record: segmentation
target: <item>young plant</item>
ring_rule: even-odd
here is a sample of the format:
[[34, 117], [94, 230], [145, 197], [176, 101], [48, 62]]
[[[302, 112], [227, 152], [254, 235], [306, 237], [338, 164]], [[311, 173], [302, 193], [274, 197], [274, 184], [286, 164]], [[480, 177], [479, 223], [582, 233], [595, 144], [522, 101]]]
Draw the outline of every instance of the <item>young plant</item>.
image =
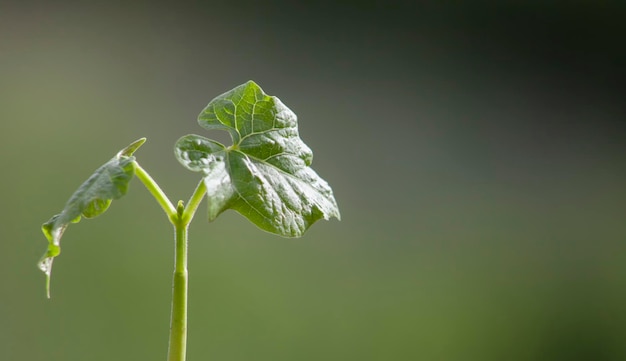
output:
[[50, 298], [50, 277], [54, 258], [59, 255], [61, 238], [68, 225], [80, 221], [81, 217], [93, 218], [105, 212], [113, 200], [124, 196], [134, 175], [142, 182], [164, 211], [175, 230], [175, 262], [168, 356], [169, 361], [185, 361], [187, 328], [187, 235], [188, 227], [203, 197], [207, 196], [209, 222], [229, 208], [237, 211], [263, 230], [285, 237], [300, 237], [318, 219], [341, 218], [330, 186], [310, 168], [312, 153], [299, 137], [296, 115], [276, 97], [265, 94], [256, 83], [249, 81], [211, 100], [198, 117], [199, 125], [208, 130], [227, 130], [231, 136], [233, 145], [227, 146], [198, 135], [185, 135], [175, 143], [175, 156], [183, 166], [192, 171], [202, 173], [202, 178], [186, 204], [180, 200], [175, 207], [159, 186], [139, 164], [133, 154], [147, 139], [142, 138], [132, 143], [95, 171], [70, 198], [61, 213], [54, 216], [41, 227], [48, 240], [48, 248], [38, 265], [46, 275], [46, 293]]

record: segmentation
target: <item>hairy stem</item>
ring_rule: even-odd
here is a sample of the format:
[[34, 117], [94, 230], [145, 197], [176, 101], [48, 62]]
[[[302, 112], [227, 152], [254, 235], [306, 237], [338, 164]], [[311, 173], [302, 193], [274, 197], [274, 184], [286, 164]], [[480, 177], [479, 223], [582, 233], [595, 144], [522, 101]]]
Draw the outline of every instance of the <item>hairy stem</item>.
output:
[[183, 222], [184, 207], [182, 201], [178, 203], [177, 214], [177, 222], [174, 222], [175, 234], [175, 267], [173, 277], [173, 290], [170, 327], [170, 334], [168, 354], [168, 361], [185, 361], [186, 355], [187, 323], [187, 305], [188, 283], [187, 256], [187, 241], [188, 223]]
[[187, 241], [188, 227], [206, 191], [206, 187], [202, 179], [189, 200], [187, 206], [181, 201], [174, 207], [169, 199], [158, 185], [147, 172], [135, 160], [135, 173], [165, 212], [174, 227], [175, 233], [175, 267], [173, 277], [170, 328], [168, 355], [168, 361], [185, 361], [186, 357], [187, 323], [188, 273], [187, 264]]

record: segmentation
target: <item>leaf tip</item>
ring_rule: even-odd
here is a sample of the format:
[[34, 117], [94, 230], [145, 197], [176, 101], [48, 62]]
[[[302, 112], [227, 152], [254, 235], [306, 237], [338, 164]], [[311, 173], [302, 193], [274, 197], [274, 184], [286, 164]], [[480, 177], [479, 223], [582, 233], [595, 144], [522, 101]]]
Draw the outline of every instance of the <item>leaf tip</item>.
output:
[[51, 297], [50, 286], [51, 278], [49, 274], [46, 274], [46, 295], [47, 299], [50, 299]]
[[50, 299], [51, 270], [54, 256], [50, 256], [49, 250], [42, 258], [38, 263], [38, 268], [44, 272], [46, 279], [45, 283], [46, 293], [47, 298]]
[[248, 81], [241, 85], [240, 88], [244, 89], [244, 91], [250, 91], [257, 92], [261, 92], [262, 95], [267, 95], [260, 86], [256, 82], [252, 80], [248, 80]]
[[146, 142], [147, 138], [143, 137], [135, 141], [123, 149], [119, 152], [118, 153], [118, 157], [121, 156], [125, 156], [129, 157], [132, 156], [135, 151], [139, 148]]

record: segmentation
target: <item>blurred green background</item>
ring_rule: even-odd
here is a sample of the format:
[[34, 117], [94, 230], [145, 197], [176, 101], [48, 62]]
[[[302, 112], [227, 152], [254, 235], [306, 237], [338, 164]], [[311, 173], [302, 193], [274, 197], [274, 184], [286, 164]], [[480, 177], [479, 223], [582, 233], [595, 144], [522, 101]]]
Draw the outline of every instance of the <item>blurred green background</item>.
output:
[[332, 185], [344, 219], [316, 224], [301, 240], [283, 239], [261, 232], [233, 211], [207, 224], [202, 207], [190, 230], [190, 287], [188, 360], [626, 360], [626, 109], [624, 101], [624, 8], [595, 5], [566, 6], [422, 3], [353, 1], [308, 3], [248, 2], [215, 3], [109, 2], [98, 5], [75, 2], [4, 2], [0, 3], [0, 160], [1, 164], [0, 291], [0, 360], [164, 360], [166, 355], [173, 256], [173, 231], [156, 203], [136, 179], [128, 194], [101, 217], [71, 226], [64, 236], [62, 255], [55, 261], [51, 301], [45, 298], [44, 277], [35, 265], [47, 245], [39, 226], [58, 211], [80, 183], [121, 148], [141, 136], [149, 139], [136, 156], [173, 200], [188, 198], [199, 178], [177, 164], [171, 147], [180, 136], [190, 133], [206, 134], [195, 122], [198, 112], [215, 96], [252, 78], [298, 114], [302, 139], [315, 151], [314, 168]]

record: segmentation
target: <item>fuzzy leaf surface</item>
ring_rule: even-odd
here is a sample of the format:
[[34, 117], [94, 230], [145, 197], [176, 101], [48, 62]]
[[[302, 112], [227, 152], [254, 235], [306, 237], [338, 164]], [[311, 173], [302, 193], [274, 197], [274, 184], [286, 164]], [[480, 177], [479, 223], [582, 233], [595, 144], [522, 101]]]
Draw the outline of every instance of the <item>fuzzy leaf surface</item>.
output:
[[78, 188], [70, 198], [61, 212], [42, 225], [42, 230], [48, 241], [48, 249], [37, 265], [46, 275], [46, 291], [50, 298], [50, 277], [54, 258], [60, 254], [60, 243], [62, 235], [69, 224], [79, 222], [82, 217], [93, 218], [105, 212], [110, 205], [112, 200], [121, 198], [127, 191], [129, 183], [133, 176], [135, 170], [133, 153], [145, 142], [145, 138], [141, 138], [120, 151], [116, 156], [100, 167]]
[[198, 135], [187, 135], [178, 140], [175, 147], [176, 156], [180, 163], [190, 170], [203, 173], [209, 204], [209, 220], [213, 220], [226, 209], [236, 210], [263, 230], [287, 237], [300, 237], [314, 223], [320, 219], [341, 218], [330, 186], [310, 167], [312, 160], [312, 151], [299, 137], [296, 115], [276, 97], [267, 95], [256, 83], [249, 81], [213, 99], [201, 113], [198, 119], [199, 125], [208, 130], [226, 130], [231, 136], [233, 144], [227, 147], [217, 142]]

